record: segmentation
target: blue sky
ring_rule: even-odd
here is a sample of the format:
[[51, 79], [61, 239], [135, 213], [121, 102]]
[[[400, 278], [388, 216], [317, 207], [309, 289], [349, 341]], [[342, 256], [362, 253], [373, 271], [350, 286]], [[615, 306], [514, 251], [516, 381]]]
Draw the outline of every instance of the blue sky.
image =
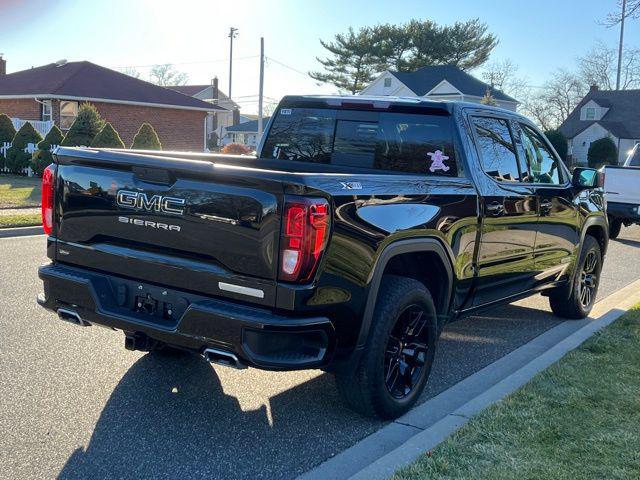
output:
[[[233, 93], [248, 114], [256, 110], [259, 38], [264, 35], [266, 55], [277, 61], [268, 61], [265, 73], [265, 95], [275, 100], [288, 93], [334, 93], [333, 87], [318, 85], [302, 73], [319, 67], [314, 57], [324, 55], [318, 39], [327, 39], [348, 28], [387, 22], [398, 23], [414, 18], [428, 18], [444, 24], [477, 17], [489, 25], [489, 30], [498, 36], [500, 43], [491, 56], [493, 61], [509, 58], [519, 66], [519, 73], [533, 85], [540, 85], [557, 68], [574, 68], [576, 56], [584, 54], [598, 39], [612, 46], [617, 42], [618, 30], [606, 28], [596, 23], [616, 7], [616, 0], [540, 0], [533, 2], [498, 0], [452, 0], [392, 1], [328, 0], [311, 2], [287, 0], [193, 1], [130, 0], [90, 1], [68, 0], [0, 0], [0, 52], [4, 53], [10, 72], [48, 63], [64, 58], [70, 60], [88, 60], [111, 68], [135, 66], [146, 80], [149, 64], [172, 63], [190, 76], [190, 83], [208, 83], [214, 74], [219, 77], [223, 90], [227, 91], [228, 73], [228, 29], [231, 25], [240, 29], [234, 45], [234, 76]], [[640, 20], [630, 20], [626, 30], [626, 45], [640, 47]]]

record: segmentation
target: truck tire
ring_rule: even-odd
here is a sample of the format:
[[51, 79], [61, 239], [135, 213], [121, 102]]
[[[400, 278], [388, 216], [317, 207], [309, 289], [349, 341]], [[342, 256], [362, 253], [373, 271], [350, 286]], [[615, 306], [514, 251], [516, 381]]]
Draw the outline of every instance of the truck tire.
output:
[[621, 231], [622, 224], [622, 220], [614, 218], [615, 217], [609, 217], [609, 237], [610, 239], [614, 239], [618, 237]]
[[349, 374], [337, 373], [336, 378], [338, 389], [345, 401], [352, 409], [365, 416], [387, 419], [395, 418], [407, 412], [416, 402], [425, 388], [433, 362], [438, 334], [438, 329], [436, 309], [431, 295], [424, 284], [414, 279], [390, 275], [385, 275], [381, 283], [367, 343], [355, 371]]
[[594, 304], [598, 289], [602, 264], [602, 257], [599, 243], [593, 236], [586, 235], [572, 283], [571, 294], [568, 294], [569, 286], [559, 288], [550, 293], [549, 300], [553, 313], [558, 316], [569, 319], [581, 319], [588, 316]]

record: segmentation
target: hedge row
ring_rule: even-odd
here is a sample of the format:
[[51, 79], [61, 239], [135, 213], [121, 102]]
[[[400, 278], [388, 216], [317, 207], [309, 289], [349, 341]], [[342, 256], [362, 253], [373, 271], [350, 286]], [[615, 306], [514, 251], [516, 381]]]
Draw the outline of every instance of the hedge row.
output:
[[[52, 145], [73, 146], [88, 146], [96, 148], [127, 148], [117, 132], [110, 123], [102, 119], [96, 107], [88, 103], [83, 103], [79, 108], [77, 117], [65, 136], [55, 124], [44, 139], [33, 127], [28, 121], [16, 132], [10, 118], [4, 114], [0, 114], [0, 145], [5, 141], [13, 144], [7, 152], [7, 159], [0, 155], [0, 168], [7, 167], [13, 173], [18, 173], [24, 168], [30, 166], [36, 175], [41, 175], [43, 171], [52, 161], [52, 155], [50, 150]], [[149, 123], [143, 123], [134, 137], [131, 149], [162, 150], [162, 145], [154, 128]], [[32, 155], [23, 151], [29, 143], [37, 144], [37, 149]]]

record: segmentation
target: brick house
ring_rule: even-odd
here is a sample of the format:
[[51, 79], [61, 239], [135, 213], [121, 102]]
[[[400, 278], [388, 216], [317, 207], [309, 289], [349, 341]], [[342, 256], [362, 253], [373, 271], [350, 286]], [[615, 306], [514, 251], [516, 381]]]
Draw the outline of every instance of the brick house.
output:
[[143, 122], [148, 122], [154, 127], [165, 150], [182, 150], [203, 151], [205, 147], [205, 137], [207, 118], [223, 108], [187, 95], [143, 81], [86, 61], [76, 62], [59, 62], [9, 74], [6, 73], [6, 61], [0, 57], [0, 114], [5, 113], [10, 117], [34, 121], [52, 121], [66, 132], [75, 119], [80, 103], [87, 102], [95, 105], [103, 118], [112, 123], [126, 145], [130, 146], [138, 129]]

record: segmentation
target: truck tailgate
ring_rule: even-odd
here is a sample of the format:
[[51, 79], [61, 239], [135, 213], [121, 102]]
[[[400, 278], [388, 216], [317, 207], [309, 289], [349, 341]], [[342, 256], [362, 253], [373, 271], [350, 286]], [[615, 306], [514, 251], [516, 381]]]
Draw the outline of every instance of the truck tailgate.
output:
[[612, 202], [626, 203], [636, 205], [640, 205], [640, 188], [637, 187], [640, 183], [640, 167], [605, 166], [605, 192], [607, 201]]
[[276, 180], [254, 176], [240, 168], [217, 168], [209, 162], [193, 161], [128, 154], [113, 154], [111, 161], [92, 162], [89, 150], [80, 157], [64, 154], [64, 150], [57, 156], [56, 215], [57, 261], [183, 289], [239, 299], [274, 306], [283, 186]]

